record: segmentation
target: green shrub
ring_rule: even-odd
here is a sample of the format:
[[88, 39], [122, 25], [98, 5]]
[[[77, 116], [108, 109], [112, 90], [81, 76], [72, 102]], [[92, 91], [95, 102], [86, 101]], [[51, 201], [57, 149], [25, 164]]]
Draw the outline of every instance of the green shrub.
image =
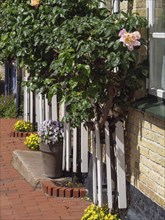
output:
[[14, 101], [14, 97], [11, 95], [6, 96], [6, 97], [3, 95], [1, 95], [0, 98], [0, 117], [3, 118], [13, 118], [17, 117], [17, 112], [16, 105]]
[[38, 134], [31, 134], [31, 135], [26, 137], [26, 141], [24, 143], [30, 150], [34, 150], [35, 151], [39, 150], [39, 138]]
[[33, 130], [33, 127], [31, 122], [27, 122], [23, 120], [21, 120], [17, 121], [14, 125], [14, 129], [15, 131], [30, 132]]
[[[67, 113], [65, 120], [75, 127], [79, 126], [84, 121], [92, 130], [94, 117], [98, 122], [100, 127], [103, 127], [105, 121], [120, 115], [124, 115], [131, 101], [134, 101], [134, 93], [140, 86], [140, 80], [147, 78], [148, 68], [148, 64], [147, 60], [143, 60], [147, 51], [142, 55], [140, 48], [140, 44], [146, 49], [147, 41], [142, 37], [140, 40], [140, 33], [137, 36], [137, 31], [144, 32], [147, 26], [147, 19], [135, 13], [126, 13], [122, 11], [119, 13], [112, 13], [107, 7], [99, 8], [100, 0], [42, 0], [38, 7], [31, 7], [30, 1], [14, 0], [1, 1], [0, 8], [0, 18], [2, 22], [0, 33], [0, 61], [4, 62], [14, 57], [21, 67], [28, 68], [29, 76], [29, 80], [23, 83], [32, 91], [42, 89], [42, 94], [46, 94], [50, 101], [54, 94], [58, 94], [58, 102], [63, 102], [67, 103]], [[124, 44], [127, 37], [128, 45]]]

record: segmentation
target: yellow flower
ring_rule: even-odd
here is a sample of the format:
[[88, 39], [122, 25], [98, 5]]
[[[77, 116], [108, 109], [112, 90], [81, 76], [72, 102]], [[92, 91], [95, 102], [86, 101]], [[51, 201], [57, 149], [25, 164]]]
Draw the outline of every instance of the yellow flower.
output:
[[24, 143], [29, 149], [34, 150], [39, 150], [39, 138], [38, 134], [31, 134], [31, 135], [26, 137], [26, 141]]

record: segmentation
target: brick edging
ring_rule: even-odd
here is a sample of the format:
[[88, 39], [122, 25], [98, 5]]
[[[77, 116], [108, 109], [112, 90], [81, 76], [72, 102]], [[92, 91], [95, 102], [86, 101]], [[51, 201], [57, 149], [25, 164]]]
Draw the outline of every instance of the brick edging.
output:
[[44, 193], [50, 195], [48, 196], [60, 197], [73, 198], [71, 197], [76, 198], [84, 198], [87, 194], [87, 190], [84, 188], [73, 188], [58, 186], [54, 184], [51, 180], [44, 180], [46, 181], [41, 181], [41, 183], [42, 189]]
[[35, 133], [34, 134], [37, 132], [20, 132], [14, 131], [10, 133], [10, 137], [25, 137], [30, 136], [31, 133]]

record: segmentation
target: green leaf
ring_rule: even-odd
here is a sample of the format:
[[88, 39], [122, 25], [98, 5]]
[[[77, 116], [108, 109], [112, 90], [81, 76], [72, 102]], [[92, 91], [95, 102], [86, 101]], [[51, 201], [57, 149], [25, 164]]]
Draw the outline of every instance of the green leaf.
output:
[[72, 89], [74, 89], [78, 84], [78, 82], [71, 80], [70, 79], [69, 84], [70, 84]]

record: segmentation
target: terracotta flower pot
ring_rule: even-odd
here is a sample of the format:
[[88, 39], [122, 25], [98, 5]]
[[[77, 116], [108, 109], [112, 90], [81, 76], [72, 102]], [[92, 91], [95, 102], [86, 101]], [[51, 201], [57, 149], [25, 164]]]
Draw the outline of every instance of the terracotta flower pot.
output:
[[45, 175], [48, 177], [53, 178], [57, 178], [62, 176], [62, 158], [63, 148], [62, 144], [54, 144], [52, 145], [44, 143], [40, 143], [40, 150], [42, 154], [42, 158], [44, 167]]

